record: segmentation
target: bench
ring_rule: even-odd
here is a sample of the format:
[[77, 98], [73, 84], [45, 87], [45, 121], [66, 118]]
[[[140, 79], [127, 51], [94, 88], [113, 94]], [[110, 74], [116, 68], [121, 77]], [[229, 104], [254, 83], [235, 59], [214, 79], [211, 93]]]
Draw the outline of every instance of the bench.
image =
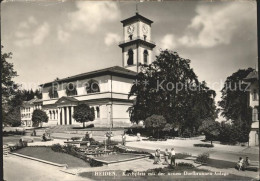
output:
[[244, 169], [248, 171], [253, 171], [257, 172], [259, 168], [259, 162], [257, 161], [252, 161], [251, 160], [250, 165], [249, 165]]

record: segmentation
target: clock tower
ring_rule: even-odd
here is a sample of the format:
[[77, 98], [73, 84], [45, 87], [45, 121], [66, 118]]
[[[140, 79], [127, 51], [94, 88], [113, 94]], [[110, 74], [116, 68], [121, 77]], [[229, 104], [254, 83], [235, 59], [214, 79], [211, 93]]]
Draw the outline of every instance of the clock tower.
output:
[[151, 24], [154, 22], [136, 13], [136, 15], [134, 16], [121, 21], [123, 25], [123, 33], [124, 41], [120, 42], [119, 47], [123, 48], [122, 49], [122, 63], [123, 67], [133, 71], [139, 72], [139, 64], [150, 64], [152, 61], [152, 52], [154, 47], [156, 46], [154, 42], [151, 41]]

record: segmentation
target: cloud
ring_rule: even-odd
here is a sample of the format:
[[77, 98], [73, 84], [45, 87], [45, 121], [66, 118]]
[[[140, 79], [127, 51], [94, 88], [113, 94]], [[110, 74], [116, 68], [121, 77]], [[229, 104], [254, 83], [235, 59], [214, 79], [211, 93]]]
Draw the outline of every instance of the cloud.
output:
[[166, 34], [162, 39], [160, 43], [160, 48], [165, 49], [174, 49], [176, 46], [176, 40], [174, 35], [172, 34]]
[[33, 25], [37, 25], [38, 23], [36, 19], [32, 16], [31, 16], [25, 21], [23, 21], [18, 24], [18, 28], [23, 29], [28, 29]]
[[84, 30], [85, 32], [93, 34], [94, 33], [99, 29], [97, 28], [102, 28], [102, 23], [117, 21], [120, 17], [120, 11], [118, 6], [116, 2], [112, 2], [98, 1], [97, 2], [91, 1], [78, 1], [77, 0], [76, 5], [77, 10], [68, 14], [68, 22], [66, 23], [62, 26], [58, 27], [57, 33], [58, 35], [58, 39], [62, 42], [67, 41], [70, 37], [71, 32], [78, 30]]
[[58, 40], [62, 41], [60, 42], [65, 42], [69, 39], [70, 35], [70, 33], [65, 31], [64, 30], [60, 25], [58, 28], [57, 36], [58, 34]]
[[118, 34], [112, 33], [107, 33], [104, 40], [105, 44], [108, 46], [115, 44], [117, 44], [120, 40], [120, 36]]
[[79, 1], [75, 3], [78, 10], [74, 12], [68, 14], [69, 22], [70, 23], [66, 26], [69, 27], [71, 31], [72, 30], [76, 30], [85, 28], [86, 32], [93, 33], [100, 27], [101, 23], [117, 20], [120, 16], [120, 12], [118, 7], [116, 3], [109, 1], [111, 2], [100, 1], [96, 2], [86, 1]]
[[50, 28], [49, 24], [45, 22], [45, 23], [37, 28], [33, 35], [32, 43], [35, 45], [39, 45], [43, 43], [44, 39], [48, 36]]
[[213, 47], [222, 44], [229, 44], [233, 36], [235, 31], [240, 30], [241, 26], [241, 22], [247, 22], [252, 20], [252, 15], [250, 12], [252, 7], [244, 6], [243, 2], [232, 2], [232, 3], [219, 6], [212, 6], [207, 4], [199, 5], [197, 6], [196, 11], [197, 15], [192, 19], [185, 33], [182, 37], [178, 39], [178, 43], [185, 46], [191, 47], [195, 46], [206, 47]]
[[50, 27], [48, 23], [46, 22], [40, 25], [34, 17], [30, 17], [25, 21], [21, 22], [18, 26], [18, 30], [15, 33], [15, 37], [17, 38], [14, 43], [17, 46], [22, 47], [36, 45], [41, 45], [49, 34], [50, 30]]

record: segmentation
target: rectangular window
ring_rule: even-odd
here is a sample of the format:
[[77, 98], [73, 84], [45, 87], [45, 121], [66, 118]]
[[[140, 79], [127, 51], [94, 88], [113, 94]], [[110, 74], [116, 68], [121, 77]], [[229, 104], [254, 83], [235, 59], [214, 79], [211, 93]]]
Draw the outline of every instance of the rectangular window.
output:
[[255, 88], [253, 91], [253, 97], [252, 95], [253, 101], [257, 101], [258, 100], [257, 91]]
[[255, 107], [253, 110], [253, 114], [252, 117], [253, 115], [252, 121], [254, 122], [258, 121], [258, 111]]

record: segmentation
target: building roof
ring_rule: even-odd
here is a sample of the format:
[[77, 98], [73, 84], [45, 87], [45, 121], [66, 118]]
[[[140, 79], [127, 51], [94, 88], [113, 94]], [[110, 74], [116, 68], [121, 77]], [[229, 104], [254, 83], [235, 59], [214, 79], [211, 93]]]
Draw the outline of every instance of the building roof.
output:
[[255, 70], [251, 72], [246, 76], [248, 77], [244, 78], [244, 81], [250, 81], [259, 80], [258, 73], [258, 71], [255, 71]]
[[78, 100], [76, 98], [72, 97], [66, 97], [64, 96], [62, 97], [55, 102], [55, 104], [61, 104], [73, 102], [78, 102]]
[[87, 78], [91, 78], [104, 75], [116, 75], [122, 77], [130, 78], [134, 79], [137, 74], [137, 72], [132, 71], [119, 66], [115, 66], [107, 68], [88, 72], [76, 75], [61, 79], [50, 82], [43, 84], [39, 85], [42, 87], [51, 85], [54, 81], [55, 82], [59, 83], [72, 81], [79, 80]]
[[29, 106], [34, 104], [35, 103], [41, 103], [42, 101], [42, 99], [41, 99], [36, 98], [32, 99], [28, 101], [23, 101], [23, 105], [21, 106]]
[[138, 13], [135, 13], [137, 14], [131, 17], [121, 21], [122, 24], [123, 22], [123, 25], [136, 21], [140, 20], [145, 22], [149, 24], [151, 24], [154, 22], [149, 19], [143, 16]]

